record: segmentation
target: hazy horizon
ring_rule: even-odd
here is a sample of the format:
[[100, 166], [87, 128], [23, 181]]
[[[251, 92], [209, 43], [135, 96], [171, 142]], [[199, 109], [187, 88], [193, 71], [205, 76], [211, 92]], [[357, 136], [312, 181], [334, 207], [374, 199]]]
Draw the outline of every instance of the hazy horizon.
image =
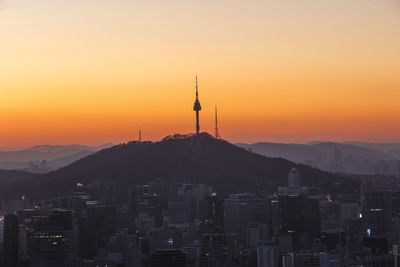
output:
[[[39, 146], [82, 146], [97, 147], [108, 144], [116, 145], [133, 141], [137, 141], [137, 138], [133, 138], [125, 141], [118, 142], [114, 142], [108, 141], [110, 142], [94, 143], [64, 143], [66, 144], [58, 143], [40, 143], [31, 145], [23, 146], [6, 147], [2, 146], [0, 148], [0, 152], [17, 151], [24, 150]], [[307, 144], [315, 142], [319, 142], [323, 143], [327, 142], [340, 143], [351, 143], [358, 142], [376, 144], [400, 144], [400, 142], [377, 142], [358, 140], [345, 140], [341, 141], [327, 140], [312, 140], [301, 142], [290, 142], [266, 140], [242, 141], [239, 140], [237, 141], [228, 140], [222, 137], [222, 139], [234, 144], [240, 144], [238, 143], [248, 144], [263, 143], [290, 144]], [[143, 141], [159, 142], [165, 137], [175, 134], [192, 134], [190, 133], [172, 133], [169, 135], [167, 135], [162, 138], [152, 140], [144, 138]], [[212, 133], [208, 132], [210, 135], [214, 135]]]

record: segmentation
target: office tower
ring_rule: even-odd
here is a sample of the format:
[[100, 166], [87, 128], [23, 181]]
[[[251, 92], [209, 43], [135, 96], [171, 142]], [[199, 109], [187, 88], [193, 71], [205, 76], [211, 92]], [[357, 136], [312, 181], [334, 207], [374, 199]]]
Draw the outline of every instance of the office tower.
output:
[[2, 215], [0, 215], [0, 264], [3, 264], [4, 254], [4, 216]]
[[131, 213], [135, 216], [137, 216], [139, 211], [138, 208], [139, 203], [141, 203], [142, 197], [150, 197], [156, 195], [160, 195], [158, 183], [153, 183], [155, 184], [143, 185], [133, 185], [129, 186], [128, 191], [128, 208]]
[[277, 267], [278, 265], [278, 249], [276, 245], [274, 245], [270, 242], [259, 242], [259, 244], [257, 248], [257, 266], [260, 267]]
[[117, 226], [116, 223], [116, 208], [112, 206], [96, 206], [94, 207], [89, 207], [87, 210], [87, 237], [88, 257], [91, 258], [98, 255], [98, 248], [104, 248], [106, 245], [110, 236], [115, 235]]
[[163, 224], [163, 209], [167, 208], [168, 202], [166, 199], [166, 197], [154, 194], [144, 194], [139, 197], [139, 200], [137, 204], [137, 212], [138, 214], [142, 213], [146, 213], [149, 216], [154, 216], [155, 220], [155, 223], [156, 227], [161, 227]]
[[31, 244], [31, 267], [69, 267], [76, 266], [76, 262], [78, 258], [78, 239], [77, 232], [72, 223], [72, 211], [56, 210], [51, 212], [48, 216], [32, 217], [33, 226], [33, 230]]
[[310, 199], [304, 195], [289, 195], [287, 196], [279, 196], [280, 216], [280, 229], [281, 233], [302, 233], [300, 232], [310, 233], [314, 237], [318, 237], [319, 233], [319, 209], [317, 200]]
[[169, 191], [168, 204], [168, 208], [183, 206], [182, 209], [184, 208], [186, 214], [189, 221], [198, 220], [199, 218], [200, 206], [200, 202], [212, 194], [212, 187], [204, 184], [195, 184], [182, 182], [170, 184]]
[[276, 236], [279, 234], [280, 228], [280, 214], [279, 201], [277, 200], [271, 200], [270, 203], [270, 219], [269, 223], [271, 226], [271, 236]]
[[92, 183], [89, 185], [89, 189], [92, 193], [94, 197], [94, 198], [99, 204], [104, 205], [111, 205], [115, 204], [116, 200], [116, 183], [110, 180], [99, 180]]
[[400, 214], [400, 192], [393, 192], [391, 193], [392, 199], [392, 217], [394, 217]]
[[17, 215], [11, 214], [4, 217], [4, 234], [3, 239], [4, 243], [4, 266], [11, 267], [17, 267], [19, 262], [18, 239], [19, 241], [18, 235], [19, 229], [18, 225], [18, 220]]
[[307, 187], [302, 187], [301, 182], [301, 175], [297, 168], [291, 168], [288, 174], [288, 186], [282, 186], [278, 187], [278, 191], [280, 195], [283, 195], [300, 194], [309, 192]]
[[213, 193], [212, 195], [207, 197], [203, 200], [201, 201], [200, 206], [200, 220], [205, 227], [206, 231], [211, 231], [212, 228], [217, 227], [222, 227], [223, 225], [223, 220], [224, 214], [223, 205], [224, 201], [217, 196], [217, 194]]
[[292, 188], [300, 188], [301, 186], [301, 176], [299, 172], [296, 168], [292, 168], [289, 173], [288, 176], [288, 186]]
[[318, 200], [309, 199], [306, 195], [284, 195], [279, 197], [280, 217], [280, 235], [288, 235], [292, 237], [293, 243], [295, 249], [307, 249], [311, 242], [312, 238], [318, 238], [320, 233], [319, 212]]
[[256, 223], [266, 224], [269, 223], [270, 215], [270, 202], [266, 197], [262, 196], [252, 196], [249, 200], [249, 218], [251, 222]]
[[250, 221], [249, 214], [249, 196], [246, 194], [232, 194], [224, 200], [224, 229], [226, 233], [231, 234], [237, 234], [240, 238], [242, 244], [245, 240], [245, 229], [248, 225]]
[[320, 216], [321, 230], [324, 231], [332, 231], [340, 229], [343, 229], [343, 224], [340, 218], [341, 213], [341, 209], [340, 202], [336, 201], [328, 200], [322, 200], [320, 201], [319, 202]]
[[392, 228], [392, 201], [391, 192], [387, 191], [368, 191], [365, 195], [365, 199], [363, 215], [364, 224], [363, 228], [364, 232], [364, 235], [369, 236], [375, 237], [384, 236], [390, 235]]

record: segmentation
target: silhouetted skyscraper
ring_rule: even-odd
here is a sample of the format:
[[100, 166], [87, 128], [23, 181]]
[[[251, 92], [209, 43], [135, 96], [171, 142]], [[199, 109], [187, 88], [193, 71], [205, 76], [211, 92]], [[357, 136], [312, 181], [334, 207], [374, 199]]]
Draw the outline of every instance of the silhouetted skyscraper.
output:
[[197, 75], [196, 77], [196, 99], [194, 105], [193, 110], [196, 111], [196, 133], [198, 136], [200, 132], [199, 117], [199, 112], [201, 109], [200, 100], [199, 102], [198, 93], [198, 88]]
[[88, 256], [91, 257], [97, 256], [99, 248], [104, 248], [109, 240], [109, 237], [115, 234], [117, 230], [116, 223], [116, 208], [113, 206], [96, 206], [94, 207], [89, 207], [87, 210], [87, 217], [88, 215], [87, 223], [88, 231], [87, 235], [88, 249]]
[[11, 267], [17, 267], [18, 265], [18, 258], [19, 260], [18, 251], [18, 219], [16, 215], [12, 214], [4, 216], [4, 235], [3, 239], [4, 243], [4, 266]]

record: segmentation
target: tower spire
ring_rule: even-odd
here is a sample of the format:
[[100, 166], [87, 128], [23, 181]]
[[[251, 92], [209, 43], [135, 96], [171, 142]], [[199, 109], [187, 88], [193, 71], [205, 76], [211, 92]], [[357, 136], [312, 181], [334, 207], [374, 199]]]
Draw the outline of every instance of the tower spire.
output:
[[196, 99], [198, 99], [198, 78], [196, 74]]
[[220, 136], [218, 128], [218, 118], [217, 109], [217, 105], [215, 105], [215, 137], [216, 139], [220, 139]]
[[143, 142], [142, 141], [142, 134], [141, 129], [139, 129], [138, 138], [139, 143]]
[[201, 109], [200, 100], [199, 102], [198, 93], [198, 79], [196, 74], [196, 97], [194, 105], [193, 110], [196, 111], [196, 133], [198, 136], [200, 132], [199, 117], [199, 112]]

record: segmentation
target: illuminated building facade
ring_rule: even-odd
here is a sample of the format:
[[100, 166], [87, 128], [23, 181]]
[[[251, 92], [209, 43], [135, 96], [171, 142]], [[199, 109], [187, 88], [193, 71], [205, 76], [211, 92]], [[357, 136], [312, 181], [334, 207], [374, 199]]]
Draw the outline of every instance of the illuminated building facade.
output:
[[49, 216], [32, 217], [33, 225], [33, 230], [31, 244], [31, 267], [71, 267], [76, 266], [76, 262], [78, 259], [78, 236], [72, 222], [72, 211], [56, 210], [51, 212]]

